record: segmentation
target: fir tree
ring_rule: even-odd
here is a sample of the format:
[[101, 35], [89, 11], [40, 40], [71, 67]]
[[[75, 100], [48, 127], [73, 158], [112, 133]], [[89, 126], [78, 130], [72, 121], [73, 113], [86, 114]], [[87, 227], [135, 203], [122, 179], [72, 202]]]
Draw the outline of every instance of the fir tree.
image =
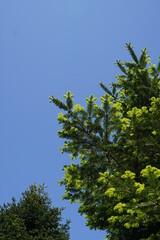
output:
[[[69, 91], [65, 96], [65, 102], [60, 101], [53, 96], [50, 97], [50, 101], [63, 110], [58, 116], [58, 122], [62, 125], [62, 129], [58, 131], [59, 137], [65, 139], [64, 146], [60, 148], [62, 152], [69, 153], [72, 160], [71, 165], [65, 165], [63, 169], [65, 174], [60, 184], [65, 186], [65, 192], [63, 198], [73, 202], [79, 202], [79, 213], [84, 214], [87, 220], [87, 225], [91, 228], [103, 230], [107, 231], [108, 239], [120, 240], [143, 239], [160, 239], [160, 130], [160, 61], [157, 66], [151, 62], [146, 49], [142, 50], [139, 60], [130, 43], [125, 45], [132, 58], [132, 62], [125, 62], [117, 61], [116, 64], [123, 73], [117, 76], [117, 82], [111, 84], [110, 90], [102, 83], [99, 84], [106, 93], [100, 98], [101, 105], [96, 104], [97, 99], [92, 95], [86, 99], [86, 109], [79, 104], [74, 105], [73, 100], [73, 95]], [[79, 163], [73, 162], [73, 160], [79, 157]]]
[[29, 187], [29, 189], [24, 192], [18, 203], [17, 204], [15, 198], [12, 199], [12, 203], [3, 204], [0, 208], [0, 239], [3, 240], [69, 240], [69, 221], [67, 220], [65, 224], [61, 223], [62, 219], [62, 209], [56, 208], [51, 207], [51, 200], [47, 192], [45, 192], [45, 186], [41, 185], [37, 186], [34, 184]]

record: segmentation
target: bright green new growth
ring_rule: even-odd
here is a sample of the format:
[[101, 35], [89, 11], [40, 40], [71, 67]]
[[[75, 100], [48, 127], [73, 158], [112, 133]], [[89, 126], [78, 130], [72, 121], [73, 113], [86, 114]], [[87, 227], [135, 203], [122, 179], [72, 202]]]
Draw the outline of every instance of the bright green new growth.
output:
[[65, 193], [63, 198], [80, 204], [79, 212], [85, 215], [87, 221], [87, 225], [91, 228], [106, 230], [108, 234], [108, 239], [149, 239], [160, 239], [160, 129], [160, 61], [157, 66], [151, 63], [146, 49], [142, 50], [139, 60], [130, 44], [125, 45], [133, 60], [132, 62], [125, 62], [117, 61], [116, 64], [123, 73], [117, 76], [117, 82], [111, 84], [111, 91], [102, 83], [99, 84], [106, 93], [100, 98], [101, 102], [100, 107], [96, 102], [97, 98], [92, 95], [86, 99], [86, 109], [78, 104], [73, 105], [73, 95], [69, 92], [65, 95], [66, 101], [65, 103], [51, 96], [49, 101], [65, 111], [59, 114], [58, 120], [62, 127], [58, 132], [59, 137], [65, 139], [64, 145], [60, 151], [69, 153], [72, 159], [79, 158], [80, 163], [75, 163], [72, 161], [71, 165], [64, 166], [65, 175], [60, 184], [65, 186]]

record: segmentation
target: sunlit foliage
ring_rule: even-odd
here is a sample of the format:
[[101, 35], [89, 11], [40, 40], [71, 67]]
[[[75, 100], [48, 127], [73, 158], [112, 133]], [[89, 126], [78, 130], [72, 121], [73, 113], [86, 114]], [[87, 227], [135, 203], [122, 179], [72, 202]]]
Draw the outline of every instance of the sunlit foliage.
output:
[[[79, 212], [85, 215], [87, 221], [87, 225], [91, 228], [105, 230], [107, 231], [108, 239], [129, 239], [160, 239], [160, 62], [156, 65], [151, 63], [147, 50], [143, 48], [139, 60], [136, 55], [130, 43], [125, 45], [132, 58], [132, 62], [125, 62], [117, 61], [116, 64], [122, 73], [117, 76], [117, 82], [111, 83], [110, 90], [102, 83], [99, 84], [106, 93], [100, 98], [101, 104], [97, 105], [97, 99], [91, 94], [89, 98], [86, 98], [86, 107], [82, 107], [80, 104], [74, 105], [73, 100], [73, 95], [69, 91], [65, 96], [65, 102], [63, 102], [53, 96], [50, 97], [50, 101], [63, 110], [58, 116], [58, 120], [62, 127], [58, 132], [59, 137], [65, 139], [64, 146], [60, 148], [62, 152], [66, 152], [70, 154], [72, 161], [70, 165], [65, 165], [63, 169], [65, 174], [60, 184], [65, 186], [65, 192], [63, 198], [73, 202], [79, 202]], [[78, 157], [79, 161], [75, 162]]]

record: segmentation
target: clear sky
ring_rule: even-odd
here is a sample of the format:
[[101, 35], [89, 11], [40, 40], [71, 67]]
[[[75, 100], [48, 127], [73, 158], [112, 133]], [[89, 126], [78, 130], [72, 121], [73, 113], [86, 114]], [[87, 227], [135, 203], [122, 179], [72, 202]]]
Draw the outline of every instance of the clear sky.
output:
[[31, 184], [36, 182], [37, 184], [45, 182], [48, 187], [48, 191], [54, 206], [66, 207], [63, 216], [71, 219], [71, 240], [103, 240], [105, 232], [89, 230], [85, 225], [85, 219], [77, 213], [77, 206], [61, 200], [60, 196], [65, 190], [57, 184], [57, 180], [63, 178], [62, 167], [70, 162], [69, 156], [60, 154], [59, 147], [63, 142], [57, 138], [58, 125], [57, 120], [58, 110], [53, 104], [49, 104], [49, 95], [53, 94], [60, 98], [69, 90], [75, 94], [75, 103], [84, 104], [84, 99], [92, 93], [99, 98], [104, 93], [99, 86], [100, 80], [107, 85], [114, 80], [118, 70], [114, 64], [117, 59], [125, 60], [130, 58], [125, 49], [125, 42], [132, 42], [138, 55], [145, 46], [149, 51], [152, 62], [156, 63], [160, 52], [160, 0], [121, 0], [38, 0], [0, 0], [0, 127], [0, 203], [11, 201], [12, 195], [18, 199], [23, 191]]

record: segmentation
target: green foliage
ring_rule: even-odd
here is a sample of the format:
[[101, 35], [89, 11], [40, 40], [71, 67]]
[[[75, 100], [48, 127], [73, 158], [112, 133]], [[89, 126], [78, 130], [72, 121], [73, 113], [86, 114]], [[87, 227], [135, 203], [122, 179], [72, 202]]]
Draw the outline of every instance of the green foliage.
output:
[[[51, 101], [64, 110], [58, 115], [58, 120], [62, 127], [58, 132], [59, 137], [65, 139], [64, 146], [60, 148], [62, 152], [66, 152], [70, 154], [72, 161], [71, 165], [65, 165], [63, 169], [65, 174], [60, 184], [65, 186], [65, 193], [63, 197], [71, 202], [79, 202], [79, 214], [84, 214], [87, 220], [87, 224], [90, 228], [106, 230], [108, 235], [108, 239], [129, 239], [160, 239], [160, 143], [160, 79], [159, 75], [160, 69], [160, 61], [157, 66], [151, 63], [146, 49], [142, 50], [140, 58], [138, 59], [130, 43], [126, 47], [134, 61], [126, 62], [117, 61], [116, 64], [123, 73], [117, 76], [117, 82], [111, 84], [111, 90], [106, 87], [103, 83], [99, 84], [106, 93], [100, 98], [101, 106], [96, 103], [97, 98], [92, 95], [86, 99], [86, 108], [73, 104], [73, 95], [69, 92], [65, 95], [66, 101], [63, 106], [61, 100], [56, 100], [52, 95]], [[79, 158], [78, 163], [72, 160]]]
[[12, 203], [3, 204], [0, 209], [0, 239], [5, 240], [44, 240], [42, 239], [49, 240], [69, 240], [69, 221], [67, 220], [65, 224], [61, 224], [62, 216], [62, 209], [56, 208], [51, 208], [51, 200], [49, 197], [48, 193], [44, 191], [46, 186], [42, 185], [36, 186], [35, 184], [30, 186], [30, 188], [23, 193], [18, 203], [17, 204], [13, 197]]

